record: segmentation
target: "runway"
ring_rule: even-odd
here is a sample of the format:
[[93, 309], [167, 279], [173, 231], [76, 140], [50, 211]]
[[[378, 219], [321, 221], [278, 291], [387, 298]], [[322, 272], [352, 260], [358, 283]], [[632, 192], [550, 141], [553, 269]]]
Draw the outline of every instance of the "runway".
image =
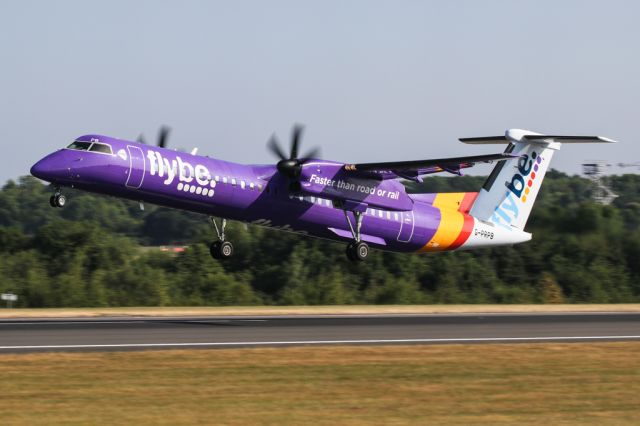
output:
[[560, 342], [613, 341], [640, 340], [640, 313], [588, 313], [538, 314], [445, 314], [421, 315], [352, 315], [212, 317], [156, 317], [90, 318], [0, 320], [0, 353], [18, 352], [67, 351], [115, 351], [181, 348], [217, 348], [273, 346], [344, 344], [422, 344], [469, 343]]

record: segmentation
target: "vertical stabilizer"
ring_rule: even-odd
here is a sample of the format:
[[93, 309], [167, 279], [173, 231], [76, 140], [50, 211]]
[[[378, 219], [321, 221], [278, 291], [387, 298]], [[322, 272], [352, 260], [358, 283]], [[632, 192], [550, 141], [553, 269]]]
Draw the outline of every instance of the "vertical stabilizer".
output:
[[598, 142], [615, 142], [609, 139], [595, 136], [564, 136], [544, 135], [520, 129], [511, 129], [506, 131], [505, 137], [471, 138], [459, 139], [463, 142], [475, 144], [490, 143], [508, 143], [505, 152], [518, 155], [518, 158], [501, 162], [495, 167], [480, 191], [477, 198], [470, 211], [471, 215], [481, 220], [491, 222], [499, 226], [523, 230], [541, 186], [544, 177], [554, 153], [560, 149], [562, 143]]

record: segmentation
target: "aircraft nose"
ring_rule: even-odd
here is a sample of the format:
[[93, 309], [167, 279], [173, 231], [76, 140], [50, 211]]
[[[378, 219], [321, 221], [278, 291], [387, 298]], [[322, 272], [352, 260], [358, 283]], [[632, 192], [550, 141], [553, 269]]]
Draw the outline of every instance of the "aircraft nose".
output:
[[52, 182], [66, 178], [68, 174], [68, 169], [58, 161], [57, 162], [55, 156], [50, 155], [37, 162], [31, 167], [30, 172], [33, 176], [46, 181]]
[[47, 169], [46, 165], [46, 161], [44, 159], [37, 162], [31, 167], [30, 171], [31, 175], [40, 179], [46, 180], [45, 176], [46, 176]]

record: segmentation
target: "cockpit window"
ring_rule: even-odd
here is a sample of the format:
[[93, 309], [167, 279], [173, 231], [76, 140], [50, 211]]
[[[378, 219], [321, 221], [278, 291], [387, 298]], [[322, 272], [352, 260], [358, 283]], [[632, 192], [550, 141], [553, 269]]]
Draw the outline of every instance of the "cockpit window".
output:
[[91, 142], [73, 141], [68, 147], [67, 145], [67, 149], [79, 150], [83, 151], [87, 151], [91, 145]]
[[112, 154], [112, 150], [110, 145], [105, 144], [101, 143], [93, 143], [93, 144], [90, 149], [90, 151], [95, 152], [99, 152], [103, 153]]

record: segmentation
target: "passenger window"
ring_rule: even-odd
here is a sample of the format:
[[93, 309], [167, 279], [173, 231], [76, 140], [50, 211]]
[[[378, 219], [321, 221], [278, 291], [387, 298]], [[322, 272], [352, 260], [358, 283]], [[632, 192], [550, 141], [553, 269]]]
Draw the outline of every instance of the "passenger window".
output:
[[95, 143], [91, 146], [90, 151], [93, 152], [99, 152], [108, 154], [112, 154], [112, 150], [110, 145], [99, 143]]
[[245, 189], [246, 185], [244, 180], [242, 180], [241, 179], [240, 184], [241, 189]]
[[255, 188], [255, 187], [254, 183], [250, 183], [249, 188], [251, 189], [249, 190], [254, 190]]
[[92, 143], [91, 142], [73, 141], [68, 147], [67, 145], [67, 149], [86, 151], [88, 150]]
[[226, 176], [224, 177], [223, 178], [223, 183], [226, 184], [227, 184], [228, 180]]
[[236, 179], [234, 178], [232, 178], [231, 182], [234, 187], [237, 183]]

